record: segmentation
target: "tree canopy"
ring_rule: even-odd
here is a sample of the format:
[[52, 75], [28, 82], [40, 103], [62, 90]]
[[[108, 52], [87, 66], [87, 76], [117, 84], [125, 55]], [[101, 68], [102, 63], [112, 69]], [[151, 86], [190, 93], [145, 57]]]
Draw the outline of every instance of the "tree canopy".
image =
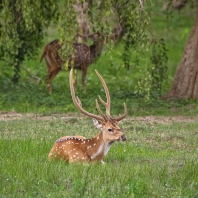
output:
[[20, 75], [20, 67], [26, 56], [29, 58], [33, 58], [38, 52], [38, 48], [43, 45], [43, 40], [45, 33], [45, 28], [49, 26], [52, 21], [58, 19], [58, 6], [56, 1], [36, 0], [32, 1], [14, 0], [2, 0], [0, 9], [0, 56], [2, 60], [4, 60], [8, 67], [13, 67], [14, 74], [13, 79], [14, 83], [18, 82]]
[[[112, 40], [123, 44], [124, 48], [122, 56], [124, 68], [129, 69], [133, 68], [133, 64], [139, 65], [142, 54], [147, 54], [148, 60], [142, 73], [139, 77], [139, 82], [137, 88], [138, 93], [143, 94], [149, 97], [151, 93], [161, 94], [162, 86], [163, 81], [167, 79], [167, 51], [164, 39], [157, 35], [152, 26], [149, 14], [149, 11], [155, 6], [151, 1], [131, 0], [117, 0], [95, 1], [90, 0], [84, 1], [77, 0], [65, 1], [60, 1], [53, 0], [49, 1], [43, 0], [28, 1], [16, 0], [1, 0], [0, 13], [0, 55], [2, 60], [4, 60], [8, 67], [13, 67], [14, 74], [13, 81], [18, 82], [20, 75], [20, 67], [25, 57], [32, 58], [38, 53], [38, 49], [42, 46], [46, 28], [53, 22], [58, 26], [58, 31], [61, 43], [63, 44], [65, 50], [64, 57], [70, 53], [71, 47], [66, 43], [75, 41], [79, 42], [80, 39], [77, 34], [85, 35], [89, 33], [99, 32], [106, 36], [109, 43], [113, 43]], [[113, 32], [116, 35], [114, 39], [108, 39]], [[132, 54], [135, 59], [131, 60]]]

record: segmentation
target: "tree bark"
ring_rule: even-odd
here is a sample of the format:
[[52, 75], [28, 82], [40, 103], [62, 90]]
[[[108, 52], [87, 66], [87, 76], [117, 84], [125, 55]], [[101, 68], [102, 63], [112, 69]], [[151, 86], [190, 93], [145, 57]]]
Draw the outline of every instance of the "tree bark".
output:
[[191, 98], [198, 99], [198, 6], [196, 3], [196, 15], [194, 24], [184, 49], [181, 61], [176, 72], [172, 86], [168, 92], [168, 93], [163, 96], [162, 99], [174, 98], [183, 99], [189, 99]]

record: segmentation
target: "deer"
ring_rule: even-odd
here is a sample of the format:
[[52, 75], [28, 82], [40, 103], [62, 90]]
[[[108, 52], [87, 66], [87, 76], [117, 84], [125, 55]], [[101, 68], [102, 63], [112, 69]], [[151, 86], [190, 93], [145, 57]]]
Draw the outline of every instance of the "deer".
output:
[[105, 92], [106, 98], [105, 102], [99, 95], [98, 97], [100, 101], [104, 106], [106, 110], [106, 116], [101, 110], [97, 99], [95, 100], [96, 104], [96, 108], [99, 114], [99, 115], [91, 113], [83, 109], [80, 99], [76, 97], [74, 88], [72, 80], [72, 75], [73, 69], [70, 70], [69, 81], [72, 99], [74, 104], [79, 111], [86, 116], [91, 117], [96, 128], [100, 130], [98, 134], [92, 138], [88, 139], [82, 136], [65, 136], [60, 138], [56, 140], [48, 156], [49, 159], [55, 159], [57, 160], [62, 159], [69, 163], [74, 162], [89, 163], [93, 162], [94, 163], [104, 163], [103, 158], [108, 152], [110, 148], [114, 142], [119, 142], [126, 141], [126, 137], [123, 133], [117, 123], [122, 120], [126, 116], [127, 112], [127, 108], [124, 102], [124, 113], [116, 118], [113, 118], [110, 114], [110, 107], [111, 103], [109, 91], [107, 86], [104, 80], [97, 70], [95, 71], [103, 86]]
[[[77, 70], [81, 70], [82, 72], [82, 80], [83, 92], [86, 93], [86, 78], [88, 67], [91, 64], [98, 58], [99, 58], [103, 49], [106, 38], [100, 33], [98, 31], [97, 33], [86, 35], [86, 36], [78, 34], [78, 36], [83, 37], [87, 37], [93, 40], [93, 44], [89, 46], [83, 43], [73, 43], [74, 53], [70, 54], [67, 60], [63, 60], [59, 52], [60, 49], [61, 51], [62, 45], [58, 39], [54, 40], [45, 46], [42, 53], [40, 60], [40, 64], [42, 62], [43, 58], [45, 58], [48, 74], [46, 78], [47, 88], [48, 93], [51, 94], [52, 92], [52, 84], [51, 86], [52, 81], [63, 68], [64, 64], [66, 63], [68, 67], [69, 71], [72, 68]], [[77, 85], [77, 78], [76, 77], [74, 84], [76, 88]]]

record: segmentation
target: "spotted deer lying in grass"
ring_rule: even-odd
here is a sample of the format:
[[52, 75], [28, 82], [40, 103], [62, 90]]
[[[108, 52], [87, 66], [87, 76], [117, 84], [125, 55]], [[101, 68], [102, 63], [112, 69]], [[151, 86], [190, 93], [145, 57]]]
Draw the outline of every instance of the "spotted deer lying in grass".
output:
[[99, 106], [97, 99], [96, 100], [96, 109], [100, 115], [96, 115], [88, 112], [82, 108], [81, 102], [79, 98], [75, 96], [75, 93], [72, 81], [72, 71], [71, 69], [69, 80], [72, 99], [76, 107], [84, 114], [89, 117], [93, 118], [93, 121], [96, 128], [100, 129], [100, 132], [94, 137], [90, 139], [87, 139], [81, 136], [66, 136], [59, 139], [55, 142], [49, 154], [48, 158], [50, 159], [54, 158], [59, 160], [61, 158], [68, 162], [102, 162], [103, 157], [107, 154], [112, 144], [117, 141], [125, 141], [126, 139], [125, 135], [121, 131], [119, 125], [118, 127], [118, 122], [122, 120], [127, 114], [127, 108], [124, 102], [124, 114], [114, 119], [110, 114], [110, 96], [107, 85], [101, 75], [95, 70], [95, 71], [101, 82], [104, 88], [106, 96], [107, 102], [103, 101], [101, 97], [98, 96], [101, 103], [105, 106], [106, 110], [106, 115], [104, 115]]
[[[90, 46], [88, 46], [82, 43], [73, 43], [73, 46], [75, 51], [69, 56], [67, 60], [63, 60], [61, 57], [59, 49], [60, 51], [62, 47], [62, 45], [58, 39], [51, 42], [45, 46], [40, 59], [40, 63], [41, 62], [44, 57], [46, 62], [48, 73], [48, 74], [46, 78], [47, 88], [48, 93], [52, 93], [52, 87], [51, 85], [52, 81], [56, 76], [63, 68], [64, 63], [67, 63], [69, 69], [73, 68], [82, 71], [82, 79], [83, 91], [86, 92], [86, 85], [85, 83], [88, 67], [95, 60], [99, 57], [100, 57], [105, 42], [105, 38], [102, 34], [98, 33], [94, 33], [86, 36], [80, 35], [77, 36], [89, 38], [93, 40], [93, 44]], [[77, 84], [77, 77], [75, 83], [75, 87]]]

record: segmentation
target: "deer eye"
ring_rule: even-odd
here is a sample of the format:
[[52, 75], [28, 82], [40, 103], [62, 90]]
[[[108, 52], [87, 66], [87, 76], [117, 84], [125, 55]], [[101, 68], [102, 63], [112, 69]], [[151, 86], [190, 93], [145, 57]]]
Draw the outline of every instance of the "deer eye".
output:
[[114, 131], [110, 128], [109, 127], [108, 132], [112, 132]]

